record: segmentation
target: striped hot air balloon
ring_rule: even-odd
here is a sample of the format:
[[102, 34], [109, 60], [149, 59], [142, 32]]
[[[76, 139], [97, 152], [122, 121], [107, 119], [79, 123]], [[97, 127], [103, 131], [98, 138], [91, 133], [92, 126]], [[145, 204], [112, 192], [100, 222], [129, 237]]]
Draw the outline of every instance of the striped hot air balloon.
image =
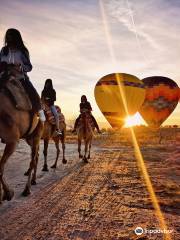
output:
[[98, 106], [105, 117], [110, 124], [114, 128], [120, 128], [123, 126], [125, 118], [129, 115], [133, 115], [137, 112], [144, 101], [145, 97], [145, 90], [143, 82], [136, 77], [132, 75], [123, 73], [115, 73], [104, 76], [97, 83], [95, 87], [95, 98]]
[[148, 77], [143, 79], [144, 84], [146, 89], [146, 95], [145, 100], [142, 106], [141, 107], [139, 112], [144, 119], [150, 127], [160, 127], [163, 122], [167, 119], [172, 112], [173, 112], [177, 105], [180, 97], [180, 90], [177, 84], [171, 79], [166, 77], [159, 76], [156, 76], [152, 77]]

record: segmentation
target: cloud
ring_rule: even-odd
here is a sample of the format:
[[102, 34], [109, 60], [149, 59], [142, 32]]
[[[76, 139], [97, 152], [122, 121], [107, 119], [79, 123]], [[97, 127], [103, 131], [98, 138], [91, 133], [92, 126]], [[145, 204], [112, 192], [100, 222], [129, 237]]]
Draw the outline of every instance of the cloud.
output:
[[[141, 78], [153, 75], [164, 75], [177, 80], [180, 86], [180, 72], [179, 68], [180, 62], [179, 54], [180, 50], [180, 31], [179, 27], [180, 21], [180, 7], [178, 1], [156, 0], [129, 0], [131, 13], [127, 6], [127, 0], [104, 0], [107, 15], [111, 30], [112, 38], [112, 44], [118, 60], [118, 66], [113, 66], [107, 47], [99, 6], [97, 0], [89, 0], [53, 1], [47, 0], [43, 1], [1, 0], [0, 33], [0, 39], [3, 39], [6, 29], [10, 27], [16, 27], [21, 31], [26, 44], [30, 51], [32, 64], [33, 62], [34, 69], [29, 75], [40, 93], [46, 78], [52, 78], [62, 105], [68, 115], [76, 114], [78, 110], [78, 103], [81, 94], [86, 92], [95, 110], [95, 115], [102, 116], [96, 105], [93, 94], [94, 87], [98, 79], [105, 75], [115, 71], [131, 73]], [[139, 48], [135, 35], [135, 31], [130, 14], [134, 14], [133, 15], [140, 45]], [[72, 105], [75, 106], [72, 111]]]
[[151, 45], [149, 46], [152, 47], [156, 49], [159, 49], [160, 47], [152, 37], [146, 32], [144, 27], [142, 23], [142, 25], [136, 25], [136, 10], [131, 3], [130, 5], [128, 0], [120, 1], [114, 0], [112, 1], [107, 1], [107, 9], [113, 18], [117, 19], [120, 23], [122, 23], [124, 27], [125, 27], [136, 36], [136, 34], [138, 38], [141, 38]]

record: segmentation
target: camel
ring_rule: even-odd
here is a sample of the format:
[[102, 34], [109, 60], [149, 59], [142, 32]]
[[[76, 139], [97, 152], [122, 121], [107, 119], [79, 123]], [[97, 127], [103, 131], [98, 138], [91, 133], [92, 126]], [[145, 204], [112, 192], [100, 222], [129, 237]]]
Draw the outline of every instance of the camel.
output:
[[57, 136], [55, 132], [55, 125], [52, 125], [47, 119], [45, 122], [44, 129], [43, 133], [42, 138], [44, 141], [44, 148], [43, 152], [44, 156], [44, 165], [42, 171], [48, 171], [47, 156], [48, 146], [50, 138], [51, 139], [54, 141], [56, 149], [56, 157], [55, 162], [51, 167], [51, 168], [55, 168], [57, 167], [57, 163], [59, 156], [60, 152], [59, 143], [61, 141], [63, 153], [63, 156], [62, 163], [65, 164], [67, 163], [67, 160], [65, 158], [65, 147], [66, 129], [66, 124], [64, 121], [60, 121], [60, 122], [59, 126], [62, 133], [62, 135], [61, 136]]
[[[8, 159], [13, 154], [20, 139], [25, 139], [31, 148], [31, 159], [29, 175], [27, 181], [26, 185], [21, 195], [26, 196], [30, 194], [31, 184], [36, 184], [36, 174], [39, 152], [39, 144], [43, 130], [43, 125], [36, 114], [32, 114], [32, 111], [27, 110], [23, 110], [17, 109], [10, 96], [7, 92], [5, 87], [8, 82], [12, 81], [13, 74], [15, 73], [12, 66], [10, 68], [8, 65], [1, 75], [0, 81], [1, 85], [0, 90], [0, 97], [1, 101], [0, 106], [0, 137], [2, 142], [5, 143], [5, 146], [3, 154], [0, 160], [0, 203], [2, 200], [6, 200], [10, 201], [13, 198], [14, 192], [8, 185], [5, 180], [4, 173], [4, 169]], [[15, 74], [14, 77], [14, 82], [15, 80], [19, 83], [19, 80], [17, 80]], [[3, 195], [2, 189], [5, 193]], [[31, 174], [34, 169], [33, 175]]]
[[[81, 119], [79, 124], [77, 128], [78, 140], [78, 148], [79, 158], [83, 158], [83, 161], [86, 163], [88, 163], [88, 158], [89, 160], [91, 156], [90, 155], [92, 141], [93, 137], [93, 133], [95, 128], [91, 125], [89, 114], [85, 112], [82, 112], [81, 115]], [[81, 146], [82, 140], [84, 140], [85, 150], [84, 155], [81, 154]], [[87, 155], [88, 152], [88, 157]]]
[[[57, 167], [57, 163], [59, 156], [60, 152], [59, 143], [61, 141], [63, 153], [63, 156], [62, 163], [66, 165], [67, 161], [65, 158], [65, 147], [66, 129], [66, 125], [65, 121], [60, 121], [59, 126], [62, 133], [62, 135], [61, 136], [57, 136], [55, 132], [56, 128], [55, 127], [48, 119], [47, 114], [46, 115], [46, 120], [44, 124], [44, 128], [43, 133], [41, 139], [45, 140], [44, 141], [44, 148], [43, 152], [44, 156], [44, 164], [42, 170], [43, 171], [49, 171], [47, 161], [48, 145], [51, 138], [54, 141], [56, 149], [56, 156], [55, 163], [50, 167], [55, 169]], [[26, 173], [24, 175], [29, 176], [30, 166]], [[47, 105], [43, 108], [48, 109], [49, 109]], [[44, 103], [43, 103], [44, 105], [46, 104]], [[59, 106], [58, 108], [60, 109]], [[45, 112], [46, 114], [46, 111]]]

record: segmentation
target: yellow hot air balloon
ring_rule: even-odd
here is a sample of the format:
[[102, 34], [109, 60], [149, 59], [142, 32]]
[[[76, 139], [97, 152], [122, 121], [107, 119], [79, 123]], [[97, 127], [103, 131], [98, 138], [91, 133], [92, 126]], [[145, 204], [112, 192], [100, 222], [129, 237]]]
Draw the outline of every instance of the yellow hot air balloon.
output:
[[145, 98], [145, 91], [144, 84], [141, 80], [134, 76], [129, 74], [121, 73], [115, 73], [104, 76], [96, 84], [94, 93], [97, 104], [103, 114], [107, 120], [113, 128], [120, 128], [123, 126], [125, 118], [129, 115], [134, 115], [139, 109], [143, 103]]

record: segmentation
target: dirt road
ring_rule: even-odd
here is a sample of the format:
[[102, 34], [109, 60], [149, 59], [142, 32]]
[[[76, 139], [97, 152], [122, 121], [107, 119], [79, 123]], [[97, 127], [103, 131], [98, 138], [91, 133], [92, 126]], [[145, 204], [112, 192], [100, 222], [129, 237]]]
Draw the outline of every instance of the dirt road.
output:
[[[15, 198], [10, 202], [5, 202], [0, 208], [0, 240], [64, 240], [68, 239], [105, 240], [155, 239], [160, 240], [164, 238], [160, 233], [150, 234], [149, 233], [138, 236], [134, 233], [134, 229], [139, 226], [145, 229], [159, 229], [158, 221], [156, 218], [148, 193], [139, 173], [134, 155], [133, 148], [129, 146], [122, 145], [118, 147], [109, 146], [105, 147], [94, 147], [92, 158], [89, 164], [85, 164], [78, 160], [76, 150], [77, 146], [73, 144], [67, 144], [67, 157], [68, 163], [66, 166], [59, 162], [58, 169], [55, 171], [51, 169], [48, 173], [41, 172], [43, 158], [41, 153], [38, 174], [38, 185], [32, 187], [32, 193], [30, 197], [24, 198], [19, 195], [23, 189], [26, 178], [23, 174], [28, 165], [28, 148], [22, 141], [15, 155], [10, 158], [6, 171], [6, 174], [9, 184], [15, 189], [16, 193]], [[180, 239], [180, 235], [178, 232], [180, 224], [178, 222], [180, 219], [178, 213], [179, 209], [178, 198], [178, 179], [175, 170], [168, 161], [169, 153], [168, 146], [150, 146], [142, 148], [142, 152], [145, 159], [164, 215], [169, 229], [172, 230], [171, 237], [176, 240]], [[54, 146], [50, 143], [49, 159], [48, 157], [49, 165], [53, 163], [55, 157]]]

